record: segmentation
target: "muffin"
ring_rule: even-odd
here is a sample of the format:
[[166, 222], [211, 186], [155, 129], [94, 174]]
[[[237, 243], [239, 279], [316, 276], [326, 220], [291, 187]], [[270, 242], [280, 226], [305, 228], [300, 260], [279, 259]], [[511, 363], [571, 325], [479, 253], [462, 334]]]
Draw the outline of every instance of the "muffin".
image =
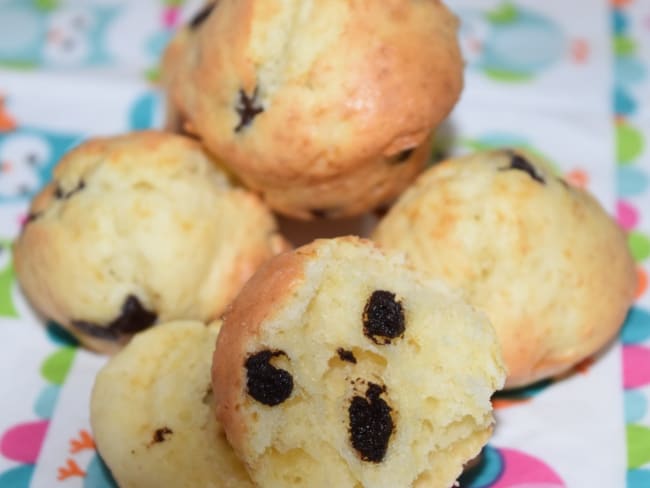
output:
[[88, 141], [69, 152], [54, 170], [53, 180], [34, 198], [27, 221], [15, 244], [14, 255], [17, 277], [27, 297], [42, 314], [64, 326], [89, 348], [107, 352], [117, 349], [133, 334], [156, 323], [180, 318], [206, 320], [219, 316], [244, 283], [260, 264], [287, 246], [277, 232], [274, 217], [257, 197], [231, 184], [226, 174], [206, 155], [196, 141], [176, 135], [152, 131], [145, 131], [122, 136]]
[[348, 237], [319, 241], [269, 260], [248, 282], [227, 312], [214, 354], [212, 377], [219, 419], [232, 446], [247, 467], [253, 481], [263, 487], [318, 487], [337, 486], [449, 488], [460, 473], [464, 463], [476, 456], [491, 434], [493, 421], [490, 397], [503, 384], [504, 375], [497, 338], [487, 319], [441, 282], [428, 280], [407, 266], [401, 255], [383, 254], [368, 241]]
[[164, 56], [162, 80], [168, 95], [168, 127], [194, 134], [252, 189], [260, 193], [273, 210], [301, 219], [354, 216], [394, 198], [411, 182], [429, 158], [432, 131], [449, 113], [461, 93], [463, 65], [456, 36], [458, 21], [439, 0], [412, 2], [393, 0], [372, 3], [335, 0], [324, 2], [290, 0], [224, 0], [210, 3], [173, 39]]
[[464, 289], [473, 304], [487, 313], [498, 334], [508, 372], [507, 387], [520, 387], [547, 377], [559, 375], [600, 349], [616, 335], [633, 300], [637, 282], [634, 264], [622, 232], [600, 205], [587, 191], [569, 185], [534, 155], [512, 150], [499, 150], [479, 153], [446, 161], [427, 170], [399, 200], [378, 225], [371, 237], [383, 248], [404, 251], [419, 269]]
[[214, 346], [220, 323], [206, 325], [200, 322], [185, 321], [164, 324], [139, 334], [102, 369], [96, 378], [91, 401], [91, 424], [98, 451], [121, 488], [254, 488], [242, 464], [234, 455], [215, 416], [210, 381], [210, 367]]

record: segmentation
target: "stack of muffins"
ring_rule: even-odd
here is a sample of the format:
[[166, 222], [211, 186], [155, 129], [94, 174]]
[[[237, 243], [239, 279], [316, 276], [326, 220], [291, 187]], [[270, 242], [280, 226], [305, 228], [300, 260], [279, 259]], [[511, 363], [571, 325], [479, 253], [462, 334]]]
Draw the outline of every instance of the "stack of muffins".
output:
[[[87, 348], [115, 354], [96, 378], [90, 415], [98, 449], [121, 487], [449, 487], [487, 441], [494, 427], [490, 396], [501, 387], [516, 387], [561, 374], [605, 346], [615, 335], [633, 298], [637, 277], [622, 233], [600, 205], [584, 190], [572, 187], [534, 156], [506, 148], [442, 162], [427, 168], [433, 134], [461, 96], [463, 65], [456, 38], [457, 21], [440, 1], [258, 0], [223, 0], [206, 4], [169, 45], [162, 64], [168, 101], [167, 131], [147, 131], [85, 142], [67, 154], [55, 169], [52, 181], [34, 200], [14, 252], [17, 274], [26, 296], [40, 312], [70, 330]], [[390, 208], [367, 240], [354, 236], [318, 240], [294, 250], [278, 230], [275, 213], [303, 221], [359, 216], [379, 208]]]

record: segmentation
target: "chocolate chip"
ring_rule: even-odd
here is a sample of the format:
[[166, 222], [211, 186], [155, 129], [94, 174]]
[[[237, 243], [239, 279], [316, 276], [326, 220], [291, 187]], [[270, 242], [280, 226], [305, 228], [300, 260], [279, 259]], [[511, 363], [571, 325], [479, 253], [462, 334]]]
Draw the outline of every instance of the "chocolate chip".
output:
[[391, 292], [382, 290], [378, 290], [373, 292], [364, 309], [363, 318], [364, 334], [378, 344], [384, 345], [390, 343], [392, 339], [403, 335], [405, 328], [405, 320], [403, 308], [401, 302], [397, 300], [395, 294]]
[[274, 367], [270, 362], [271, 358], [283, 355], [286, 356], [286, 352], [278, 351], [263, 350], [248, 357], [245, 363], [247, 371], [247, 386], [248, 394], [261, 403], [270, 406], [275, 406], [285, 401], [291, 395], [293, 388], [293, 379], [290, 373], [284, 370]]
[[348, 410], [350, 425], [349, 430], [351, 444], [359, 454], [362, 460], [377, 463], [382, 461], [386, 453], [389, 440], [394, 428], [394, 424], [391, 415], [391, 407], [379, 396], [386, 392], [385, 387], [369, 382], [365, 397], [357, 396], [353, 397]]
[[26, 225], [36, 220], [42, 216], [42, 212], [32, 212], [34, 213], [29, 213], [26, 218], [25, 221], [24, 225]]
[[322, 218], [326, 218], [329, 212], [325, 209], [312, 209], [311, 208], [310, 213], [313, 217], [321, 219]]
[[153, 325], [157, 319], [157, 314], [145, 309], [137, 297], [133, 295], [129, 295], [122, 306], [121, 315], [111, 323], [110, 327], [115, 329], [119, 332], [129, 334], [141, 331]]
[[410, 148], [403, 151], [402, 151], [395, 156], [391, 158], [389, 162], [392, 164], [398, 164], [406, 162], [411, 156], [416, 148]]
[[388, 205], [383, 205], [374, 209], [373, 212], [374, 216], [378, 218], [379, 219], [383, 218], [388, 212], [390, 210], [390, 206]]
[[258, 91], [258, 87], [256, 87], [251, 97], [248, 96], [243, 90], [239, 89], [239, 99], [236, 110], [240, 117], [240, 121], [233, 131], [239, 132], [244, 128], [250, 125], [254, 118], [261, 113], [264, 112], [264, 108], [260, 105], [256, 106]]
[[499, 171], [516, 170], [524, 171], [534, 180], [542, 184], [546, 183], [542, 176], [538, 174], [536, 168], [526, 159], [520, 155], [511, 151], [507, 152], [511, 157], [510, 165], [507, 167], [499, 168]]
[[149, 444], [149, 446], [153, 445], [154, 444], [163, 442], [166, 440], [166, 436], [173, 434], [173, 430], [167, 427], [156, 429], [153, 434], [152, 440]]
[[154, 324], [157, 319], [157, 314], [144, 308], [138, 298], [133, 295], [129, 295], [123, 303], [120, 316], [107, 325], [103, 326], [90, 322], [81, 320], [72, 320], [72, 325], [80, 331], [86, 334], [96, 338], [108, 340], [118, 340], [122, 334], [130, 335], [145, 329]]
[[78, 320], [70, 321], [72, 326], [82, 333], [95, 338], [104, 340], [117, 341], [120, 336], [119, 332], [109, 326], [102, 326], [91, 322]]
[[339, 357], [342, 361], [346, 361], [355, 364], [357, 363], [356, 357], [354, 355], [352, 351], [346, 350], [342, 348], [338, 348], [337, 351]]
[[61, 187], [60, 184], [56, 186], [54, 194], [55, 198], [60, 199], [68, 199], [85, 188], [85, 182], [82, 180], [80, 180], [76, 187], [66, 193]]
[[199, 11], [195, 15], [189, 22], [190, 29], [195, 30], [207, 19], [212, 12], [217, 2], [213, 2], [206, 5]]

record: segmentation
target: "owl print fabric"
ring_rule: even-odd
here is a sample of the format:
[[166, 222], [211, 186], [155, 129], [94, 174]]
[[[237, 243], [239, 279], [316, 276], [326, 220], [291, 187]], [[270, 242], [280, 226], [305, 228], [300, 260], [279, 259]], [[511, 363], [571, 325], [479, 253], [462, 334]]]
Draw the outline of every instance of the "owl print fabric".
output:
[[96, 65], [110, 62], [111, 56], [107, 51], [105, 42], [107, 31], [118, 11], [118, 7], [73, 5], [57, 9], [48, 10], [42, 3], [15, 0], [3, 4], [3, 14], [0, 20], [0, 29], [3, 33], [0, 44], [0, 55], [4, 64], [27, 67], [36, 67], [41, 66], [61, 68], [84, 65]]
[[[460, 103], [438, 135], [432, 159], [496, 147], [520, 147], [536, 154], [572, 184], [590, 189], [625, 230], [639, 276], [637, 300], [618, 341], [600, 355], [584, 362], [567, 376], [495, 396], [496, 431], [477, 465], [463, 475], [459, 484], [466, 488], [555, 488], [593, 486], [640, 488], [650, 487], [650, 294], [648, 287], [650, 263], [650, 155], [648, 113], [650, 86], [650, 3], [643, 0], [548, 0], [447, 0], [461, 21], [460, 40], [466, 62], [465, 89]], [[157, 80], [159, 56], [176, 29], [193, 16], [203, 2], [195, 0], [0, 0], [0, 398], [0, 488], [44, 487], [103, 488], [116, 486], [96, 451], [89, 422], [90, 392], [95, 375], [106, 360], [87, 352], [55, 324], [43, 324], [18, 290], [11, 260], [11, 244], [24, 222], [30, 197], [45, 184], [60, 156], [89, 136], [113, 134], [160, 125], [163, 111], [160, 96], [151, 82]]]
[[57, 133], [38, 128], [32, 128], [28, 127], [16, 127], [0, 134], [0, 154], [2, 178], [0, 180], [0, 202], [25, 201], [32, 197], [50, 178], [53, 167], [63, 154], [72, 147], [79, 137], [74, 135]]

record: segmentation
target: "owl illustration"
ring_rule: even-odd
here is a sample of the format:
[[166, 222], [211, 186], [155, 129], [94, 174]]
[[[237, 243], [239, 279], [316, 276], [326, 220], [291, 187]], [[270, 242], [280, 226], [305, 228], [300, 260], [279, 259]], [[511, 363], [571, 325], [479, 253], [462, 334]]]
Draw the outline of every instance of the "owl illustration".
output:
[[68, 6], [58, 8], [49, 12], [38, 8], [32, 3], [21, 0], [5, 0], [2, 4], [2, 15], [0, 15], [0, 64], [33, 67], [37, 66], [62, 67], [97, 66], [111, 62], [111, 57], [105, 47], [106, 31], [121, 9], [117, 6], [90, 5]]
[[29, 200], [51, 177], [52, 169], [64, 153], [80, 140], [80, 136], [65, 134], [60, 134], [27, 127], [21, 127], [13, 131], [0, 134], [0, 203]]
[[533, 78], [563, 58], [568, 49], [566, 37], [561, 28], [551, 19], [539, 13], [509, 3], [505, 3], [495, 9], [487, 12], [464, 10], [456, 12], [461, 19], [460, 40], [464, 55], [470, 66], [477, 68], [493, 79], [512, 82], [523, 81]]
[[152, 2], [132, 2], [111, 24], [105, 39], [105, 48], [114, 59], [118, 59], [122, 65], [141, 71], [155, 67], [159, 60], [164, 49], [174, 33], [174, 28], [179, 21], [174, 17], [169, 15], [166, 10]]

